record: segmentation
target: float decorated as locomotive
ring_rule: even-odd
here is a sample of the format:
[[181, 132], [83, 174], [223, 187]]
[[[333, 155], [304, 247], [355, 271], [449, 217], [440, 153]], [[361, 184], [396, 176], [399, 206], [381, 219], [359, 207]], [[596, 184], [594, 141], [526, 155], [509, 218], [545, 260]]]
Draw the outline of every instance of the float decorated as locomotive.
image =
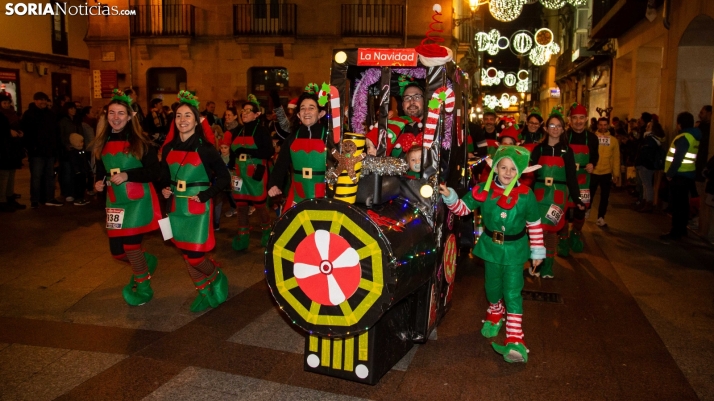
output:
[[[426, 57], [418, 49], [339, 49], [334, 51], [330, 85], [322, 84], [322, 95], [329, 95], [329, 116], [337, 152], [338, 167], [325, 172], [328, 190], [326, 198], [305, 200], [288, 209], [275, 223], [266, 249], [266, 278], [275, 300], [291, 321], [305, 331], [304, 370], [374, 385], [417, 343], [424, 343], [449, 309], [454, 287], [458, 245], [458, 219], [446, 208], [438, 191], [439, 182], [466, 191], [465, 168], [467, 164], [465, 148], [468, 76], [448, 57], [437, 59]], [[424, 114], [422, 121], [406, 120], [418, 127], [421, 137], [409, 136], [413, 142], [400, 142], [404, 120], [390, 115], [390, 98], [399, 98], [405, 79], [417, 80], [423, 84]], [[406, 174], [404, 161], [390, 156], [420, 143], [421, 159], [417, 173]], [[368, 138], [376, 148], [376, 156], [363, 159]]]

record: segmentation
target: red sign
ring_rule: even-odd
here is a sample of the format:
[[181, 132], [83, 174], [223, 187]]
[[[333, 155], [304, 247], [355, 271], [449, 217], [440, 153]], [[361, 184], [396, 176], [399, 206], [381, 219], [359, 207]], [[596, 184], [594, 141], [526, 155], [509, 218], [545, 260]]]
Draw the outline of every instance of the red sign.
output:
[[360, 48], [358, 51], [358, 55], [357, 66], [416, 66], [418, 57], [416, 52], [413, 48], [409, 49], [396, 49], [388, 48], [384, 49], [366, 48]]

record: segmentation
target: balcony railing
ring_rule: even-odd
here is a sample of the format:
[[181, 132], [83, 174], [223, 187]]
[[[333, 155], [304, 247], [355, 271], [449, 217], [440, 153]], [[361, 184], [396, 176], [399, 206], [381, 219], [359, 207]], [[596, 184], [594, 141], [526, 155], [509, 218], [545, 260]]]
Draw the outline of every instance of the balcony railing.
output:
[[195, 36], [195, 10], [193, 5], [164, 5], [162, 6], [136, 6], [131, 9], [137, 10], [135, 15], [130, 16], [131, 36]]
[[404, 25], [405, 7], [401, 5], [377, 4], [342, 4], [342, 36], [369, 36], [392, 37], [402, 37], [404, 33]]
[[297, 23], [297, 8], [295, 4], [279, 3], [276, 1], [269, 4], [235, 4], [233, 13], [234, 23], [234, 35], [239, 36], [295, 36]]

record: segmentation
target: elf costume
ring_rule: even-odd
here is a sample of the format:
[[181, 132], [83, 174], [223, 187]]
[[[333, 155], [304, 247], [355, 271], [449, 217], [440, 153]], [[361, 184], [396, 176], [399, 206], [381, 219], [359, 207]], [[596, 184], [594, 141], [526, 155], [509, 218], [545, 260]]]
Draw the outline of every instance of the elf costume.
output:
[[[151, 182], [158, 179], [160, 171], [155, 148], [149, 144], [146, 137], [143, 157], [139, 160], [132, 151], [131, 141], [143, 142], [140, 138], [141, 133], [134, 132], [131, 118], [127, 123], [120, 132], [113, 132], [112, 126], [107, 126], [106, 140], [101, 151], [101, 163], [97, 163], [97, 178], [106, 183], [107, 196], [106, 201], [106, 210], [107, 214], [106, 227], [110, 242], [110, 250], [114, 258], [130, 264], [133, 272], [128, 284], [124, 287], [122, 293], [127, 304], [134, 306], [141, 305], [151, 300], [153, 296], [150, 280], [157, 266], [156, 256], [144, 252], [141, 245], [143, 234], [158, 229], [158, 221], [161, 217], [157, 195]], [[117, 104], [131, 110], [131, 98], [115, 88], [110, 105]], [[128, 178], [120, 184], [114, 184], [109, 181], [113, 176], [123, 172]]]
[[[233, 249], [238, 251], [247, 249], [249, 244], [249, 235], [248, 210], [251, 205], [255, 207], [256, 212], [261, 222], [261, 246], [266, 246], [270, 233], [270, 219], [266, 208], [268, 175], [267, 168], [269, 159], [274, 155], [271, 137], [256, 115], [253, 120], [242, 125], [230, 141], [231, 157], [234, 161], [235, 173], [232, 177], [232, 194], [235, 201], [239, 225], [238, 234], [233, 240]], [[249, 101], [243, 104], [244, 117], [245, 119], [245, 110], [250, 109], [252, 113], [259, 109], [259, 104], [255, 96], [249, 95]]]
[[521, 291], [523, 287], [523, 265], [528, 259], [541, 260], [545, 257], [545, 249], [543, 245], [543, 235], [537, 203], [533, 192], [526, 186], [518, 183], [518, 179], [522, 173], [535, 170], [541, 166], [528, 167], [530, 153], [524, 148], [516, 146], [499, 146], [494, 155], [493, 166], [495, 172], [501, 160], [510, 159], [516, 167], [517, 173], [508, 185], [501, 184], [496, 173], [491, 174], [485, 184], [479, 184], [460, 201], [453, 189], [449, 188], [449, 195], [444, 197], [445, 203], [454, 214], [463, 216], [480, 206], [484, 231], [472, 253], [485, 261], [485, 284], [486, 294], [489, 305], [481, 332], [484, 337], [489, 338], [497, 336], [506, 313], [506, 339], [504, 345], [492, 343], [494, 350], [503, 356], [507, 362], [527, 362], [528, 354], [521, 325], [523, 312]]
[[[574, 132], [571, 127], [563, 134], [568, 136], [568, 142], [570, 147], [574, 152], [580, 196], [583, 203], [588, 207], [591, 201], [590, 196], [590, 174], [586, 170], [587, 164], [592, 164], [593, 168], [597, 165], [599, 158], [598, 148], [599, 144], [598, 138], [586, 128], [581, 132]], [[572, 212], [572, 217], [568, 219], [572, 222], [572, 230], [568, 231], [567, 224], [560, 233], [560, 241], [558, 247], [558, 254], [562, 256], [568, 256], [570, 248], [577, 253], [582, 252], [584, 247], [581, 231], [584, 224], [585, 216], [585, 212], [576, 207], [574, 202], [569, 201], [568, 206]], [[570, 117], [582, 115], [587, 116], [587, 109], [579, 103], [572, 103], [570, 110]]]
[[[283, 188], [289, 174], [293, 174], [283, 213], [289, 208], [305, 199], [325, 197], [326, 188], [325, 177], [328, 155], [334, 147], [334, 142], [326, 125], [318, 120], [312, 126], [300, 125], [298, 129], [286, 139], [283, 144], [272, 174], [269, 180], [268, 188]], [[324, 105], [328, 101], [325, 95], [323, 105], [319, 105], [320, 101], [317, 96], [319, 89], [316, 84], [309, 84], [306, 88], [306, 92], [301, 97], [301, 101], [314, 100], [319, 106], [318, 111], [324, 116]]]
[[550, 146], [547, 140], [536, 146], [531, 155], [531, 163], [541, 165], [541, 168], [535, 171], [534, 193], [538, 202], [539, 211], [541, 218], [545, 241], [546, 257], [537, 274], [533, 269], [530, 274], [547, 278], [553, 278], [553, 267], [556, 248], [558, 244], [558, 233], [566, 224], [567, 203], [569, 198], [577, 204], [583, 205], [579, 195], [579, 189], [576, 176], [575, 160], [572, 149], [560, 142], [554, 146]]
[[[211, 307], [216, 307], [228, 298], [228, 280], [214, 261], [206, 259], [205, 253], [213, 249], [215, 245], [213, 225], [213, 211], [212, 198], [229, 186], [230, 176], [220, 155], [213, 145], [206, 138], [197, 123], [196, 131], [184, 140], [179, 133], [173, 137], [169, 136], [163, 149], [162, 166], [162, 188], [169, 188], [172, 194], [170, 204], [167, 211], [173, 235], [172, 242], [182, 251], [189, 273], [198, 293], [190, 308], [191, 312], [199, 312]], [[178, 99], [182, 107], [187, 104], [194, 115], [198, 115], [198, 101], [189, 92], [181, 91]], [[215, 184], [211, 186], [211, 178], [216, 177]]]

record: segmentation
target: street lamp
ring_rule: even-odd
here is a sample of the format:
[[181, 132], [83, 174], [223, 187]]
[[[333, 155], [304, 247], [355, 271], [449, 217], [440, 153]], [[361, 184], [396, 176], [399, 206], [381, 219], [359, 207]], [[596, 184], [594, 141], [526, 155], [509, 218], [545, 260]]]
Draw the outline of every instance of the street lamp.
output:
[[454, 26], [459, 26], [463, 23], [472, 20], [476, 15], [476, 11], [478, 10], [479, 6], [488, 4], [490, 2], [487, 0], [469, 0], [469, 5], [471, 12], [470, 16], [466, 17], [458, 18], [453, 19]]

